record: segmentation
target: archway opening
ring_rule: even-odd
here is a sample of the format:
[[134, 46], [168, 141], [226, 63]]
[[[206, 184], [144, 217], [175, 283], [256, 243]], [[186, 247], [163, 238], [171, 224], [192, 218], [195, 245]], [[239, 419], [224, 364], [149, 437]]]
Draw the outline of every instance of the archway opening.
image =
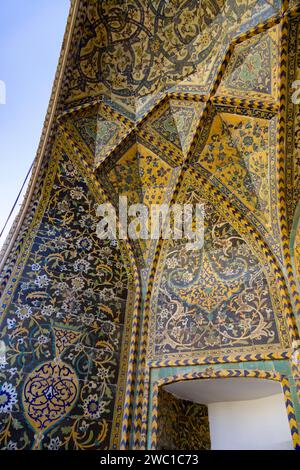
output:
[[160, 387], [158, 398], [158, 431], [157, 448], [162, 449], [196, 450], [207, 449], [217, 450], [221, 449], [232, 450], [246, 449], [250, 450], [261, 449], [293, 449], [292, 441], [284, 399], [280, 382], [255, 378], [220, 378], [218, 379], [199, 379], [176, 382]]

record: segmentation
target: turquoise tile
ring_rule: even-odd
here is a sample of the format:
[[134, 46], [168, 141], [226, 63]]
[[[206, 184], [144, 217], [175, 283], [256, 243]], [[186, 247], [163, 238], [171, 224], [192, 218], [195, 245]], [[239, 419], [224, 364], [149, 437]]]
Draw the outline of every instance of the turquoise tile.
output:
[[290, 375], [290, 368], [289, 361], [285, 360], [284, 361], [278, 360], [280, 361], [274, 361], [274, 364], [276, 372], [278, 372], [283, 375]]

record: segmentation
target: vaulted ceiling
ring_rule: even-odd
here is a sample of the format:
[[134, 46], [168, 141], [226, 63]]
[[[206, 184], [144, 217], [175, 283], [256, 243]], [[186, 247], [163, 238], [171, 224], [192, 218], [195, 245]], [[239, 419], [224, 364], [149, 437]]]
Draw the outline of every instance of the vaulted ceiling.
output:
[[[81, 142], [87, 161], [94, 167], [100, 181], [116, 203], [118, 195], [127, 195], [130, 202], [170, 202], [176, 179], [184, 162], [189, 161], [194, 170], [204, 175], [237, 207], [241, 210], [270, 246], [276, 257], [281, 258], [276, 195], [276, 145], [277, 113], [279, 102], [280, 24], [278, 24], [280, 1], [234, 1], [210, 0], [206, 2], [191, 0], [154, 1], [141, 2], [132, 0], [121, 2], [91, 0], [86, 6], [85, 15], [78, 29], [78, 38], [69, 59], [67, 81], [64, 88], [65, 123], [76, 142]], [[148, 243], [142, 241], [137, 248], [142, 265], [147, 260]], [[264, 22], [268, 25], [260, 29], [256, 27]]]

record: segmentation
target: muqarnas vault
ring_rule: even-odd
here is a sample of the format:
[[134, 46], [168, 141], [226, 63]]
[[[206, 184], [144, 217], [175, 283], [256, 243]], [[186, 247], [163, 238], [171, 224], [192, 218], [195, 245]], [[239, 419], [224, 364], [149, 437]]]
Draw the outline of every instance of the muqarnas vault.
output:
[[[0, 448], [5, 449], [119, 449], [210, 448], [209, 426], [206, 407], [178, 399], [163, 388], [168, 384], [203, 379], [249, 378], [277, 381], [282, 387], [293, 446], [299, 447], [300, 406], [299, 331], [300, 235], [299, 221], [300, 169], [300, 126], [299, 105], [293, 101], [294, 82], [300, 79], [300, 9], [298, 1], [194, 0], [73, 0], [44, 128], [27, 194], [1, 253], [1, 279]], [[183, 240], [100, 240], [96, 233], [98, 205], [107, 201], [116, 206], [120, 196], [127, 196], [130, 204], [202, 203], [205, 208], [203, 247], [197, 251], [188, 251]]]

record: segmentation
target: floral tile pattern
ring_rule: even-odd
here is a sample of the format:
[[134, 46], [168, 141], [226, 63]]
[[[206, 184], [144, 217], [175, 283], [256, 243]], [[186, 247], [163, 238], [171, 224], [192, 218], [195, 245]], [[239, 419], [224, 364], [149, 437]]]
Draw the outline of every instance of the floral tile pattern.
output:
[[210, 450], [210, 437], [208, 415], [208, 411], [207, 406], [194, 403], [176, 397], [162, 388], [161, 387], [158, 397], [158, 423], [157, 450]]
[[193, 164], [198, 171], [204, 172], [211, 181], [231, 200], [235, 199], [235, 204], [239, 204], [242, 210], [267, 240], [277, 255], [281, 256], [278, 252], [279, 240], [279, 229], [276, 202], [277, 194], [276, 171], [276, 131], [277, 119], [273, 118], [269, 120], [265, 118], [244, 116], [231, 113], [211, 113], [209, 131], [203, 136], [204, 144], [200, 139], [198, 145], [202, 149], [201, 153], [196, 150]]
[[279, 62], [280, 58], [279, 49], [279, 40], [280, 26], [275, 26], [266, 32], [254, 37], [235, 47], [234, 53], [229, 63], [223, 78], [221, 86], [218, 89], [217, 95], [227, 96], [243, 98], [247, 92], [247, 97], [254, 99], [264, 99], [276, 102], [278, 98], [278, 84]]
[[150, 341], [150, 354], [152, 360], [174, 358], [179, 354], [193, 358], [204, 352], [214, 355], [226, 350], [232, 354], [240, 349], [251, 352], [254, 343], [258, 351], [260, 346], [272, 345], [276, 348], [287, 346], [285, 323], [280, 311], [281, 307], [277, 294], [272, 294], [269, 283], [273, 283], [263, 265], [240, 234], [232, 226], [228, 220], [207, 200], [200, 197], [201, 190], [194, 186], [187, 186], [180, 196], [204, 205], [204, 246], [200, 249], [187, 249], [186, 240], [167, 240], [164, 245], [153, 288], [152, 303], [152, 319]]
[[15, 289], [2, 320], [1, 339], [6, 346], [0, 367], [0, 408], [1, 420], [0, 442], [2, 448], [16, 448], [83, 449], [108, 447], [116, 397], [128, 284], [128, 276], [118, 244], [108, 241], [100, 241], [96, 235], [95, 202], [84, 181], [67, 157], [63, 156], [59, 164], [48, 203], [40, 223], [36, 230], [31, 249], [22, 273], [22, 280]]
[[146, 1], [128, 0], [124, 2], [89, 0], [85, 7], [86, 17], [82, 37], [73, 54], [74, 59], [70, 65], [72, 72], [67, 85], [66, 101], [69, 103], [97, 95], [106, 95], [130, 109], [135, 114], [139, 113], [139, 99], [149, 95], [157, 95], [160, 91], [179, 85], [186, 78], [198, 72], [202, 68], [196, 88], [201, 93], [208, 93], [213, 75], [220, 64], [223, 54], [215, 54], [216, 50], [228, 45], [230, 39], [278, 12], [280, 1], [270, 2], [251, 0], [244, 2], [239, 1], [209, 0], [202, 2], [196, 0]]

